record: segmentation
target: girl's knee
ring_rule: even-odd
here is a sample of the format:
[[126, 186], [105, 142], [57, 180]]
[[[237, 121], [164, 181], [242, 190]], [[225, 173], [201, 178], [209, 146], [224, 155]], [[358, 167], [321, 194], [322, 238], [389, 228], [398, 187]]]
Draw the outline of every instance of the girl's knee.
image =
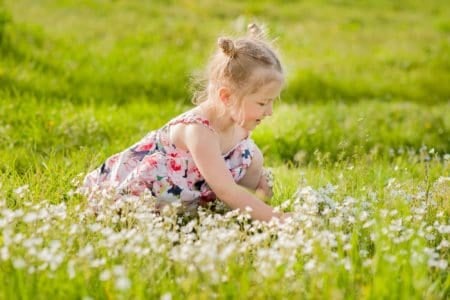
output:
[[254, 152], [253, 153], [252, 160], [247, 170], [246, 171], [245, 176], [240, 180], [239, 184], [248, 188], [255, 190], [257, 187], [259, 183], [262, 174], [263, 164], [263, 156], [261, 152], [258, 148], [255, 148]]

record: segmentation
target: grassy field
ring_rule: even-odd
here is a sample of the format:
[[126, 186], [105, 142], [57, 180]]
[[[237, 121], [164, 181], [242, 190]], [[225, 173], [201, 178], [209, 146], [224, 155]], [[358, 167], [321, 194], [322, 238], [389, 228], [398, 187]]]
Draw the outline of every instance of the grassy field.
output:
[[[0, 299], [290, 299], [447, 299], [450, 294], [449, 260], [450, 206], [450, 6], [444, 1], [225, 1], [219, 5], [214, 1], [96, 1], [0, 0], [0, 231]], [[279, 50], [287, 75], [287, 84], [271, 118], [252, 133], [275, 174], [275, 195], [270, 203], [295, 214], [293, 222], [284, 226], [249, 221], [245, 215], [221, 214], [201, 210], [197, 219], [179, 220], [171, 209], [158, 217], [151, 214], [151, 201], [125, 201], [120, 208], [104, 198], [104, 209], [95, 216], [86, 200], [75, 192], [83, 175], [114, 153], [121, 150], [191, 106], [190, 78], [204, 67], [219, 35], [239, 36], [250, 21], [265, 22]]]

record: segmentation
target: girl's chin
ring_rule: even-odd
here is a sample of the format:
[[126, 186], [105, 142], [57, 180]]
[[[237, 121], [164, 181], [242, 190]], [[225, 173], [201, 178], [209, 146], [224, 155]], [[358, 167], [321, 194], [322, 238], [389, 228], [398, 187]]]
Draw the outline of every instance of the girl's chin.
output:
[[261, 124], [261, 120], [256, 121], [256, 120], [254, 121], [248, 121], [244, 123], [239, 125], [241, 128], [249, 132], [253, 130], [259, 125]]
[[260, 123], [254, 122], [252, 124], [248, 124], [248, 125], [243, 127], [245, 130], [250, 131], [254, 130]]

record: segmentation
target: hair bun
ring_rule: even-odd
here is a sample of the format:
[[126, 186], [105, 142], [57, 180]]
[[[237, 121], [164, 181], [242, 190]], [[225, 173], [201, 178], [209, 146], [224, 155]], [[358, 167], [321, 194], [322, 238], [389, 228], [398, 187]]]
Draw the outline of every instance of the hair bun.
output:
[[223, 53], [231, 58], [234, 58], [236, 54], [236, 49], [234, 43], [231, 39], [227, 38], [219, 38], [218, 43], [219, 47], [222, 49]]
[[262, 39], [265, 37], [265, 33], [264, 33], [263, 29], [254, 23], [248, 25], [248, 32], [251, 37], [258, 39]]

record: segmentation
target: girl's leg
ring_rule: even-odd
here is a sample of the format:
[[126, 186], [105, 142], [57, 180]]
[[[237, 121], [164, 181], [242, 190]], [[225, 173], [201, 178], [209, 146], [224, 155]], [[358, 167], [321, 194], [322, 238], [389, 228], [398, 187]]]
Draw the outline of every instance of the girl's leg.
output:
[[268, 178], [272, 176], [269, 176], [264, 173], [263, 162], [263, 156], [260, 150], [256, 146], [252, 160], [252, 161], [245, 175], [238, 183], [243, 186], [251, 190], [256, 192], [256, 195], [264, 200], [270, 199], [273, 195], [272, 186], [272, 179]]
[[252, 161], [246, 172], [246, 173], [242, 179], [238, 182], [240, 185], [252, 190], [255, 191], [258, 187], [261, 179], [263, 167], [263, 156], [260, 150], [256, 147], [254, 150], [254, 154], [252, 158]]

